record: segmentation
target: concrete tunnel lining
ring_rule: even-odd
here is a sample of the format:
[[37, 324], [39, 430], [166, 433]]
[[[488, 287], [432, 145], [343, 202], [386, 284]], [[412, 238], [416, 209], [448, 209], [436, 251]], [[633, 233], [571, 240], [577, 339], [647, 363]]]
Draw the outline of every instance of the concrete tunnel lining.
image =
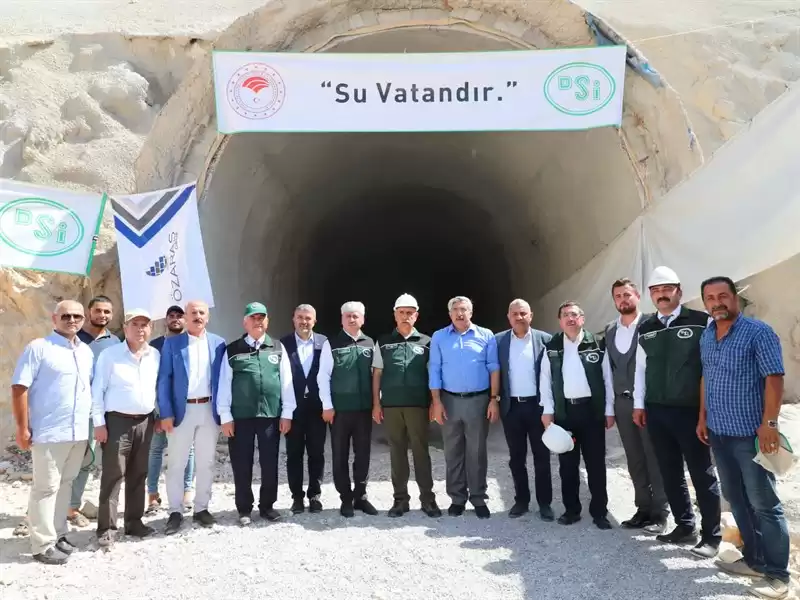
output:
[[[508, 300], [520, 296], [533, 301], [583, 265], [613, 239], [640, 211], [641, 201], [628, 159], [613, 128], [579, 132], [388, 134], [242, 134], [231, 137], [206, 184], [201, 219], [221, 332], [232, 336], [242, 327], [239, 315], [244, 302], [264, 299], [273, 313], [271, 329], [277, 335], [291, 330], [290, 311], [301, 301], [318, 306], [321, 332], [336, 331], [340, 303], [355, 298], [367, 304], [367, 330], [376, 334], [392, 327], [391, 302], [402, 292], [414, 293], [422, 303], [421, 329], [432, 330], [447, 323], [446, 300], [459, 293], [474, 298], [477, 322], [496, 329], [503, 328]], [[395, 30], [349, 40], [335, 47], [337, 52], [394, 52], [411, 45], [417, 51], [497, 50], [513, 47], [505, 42], [460, 31], [425, 31]]]

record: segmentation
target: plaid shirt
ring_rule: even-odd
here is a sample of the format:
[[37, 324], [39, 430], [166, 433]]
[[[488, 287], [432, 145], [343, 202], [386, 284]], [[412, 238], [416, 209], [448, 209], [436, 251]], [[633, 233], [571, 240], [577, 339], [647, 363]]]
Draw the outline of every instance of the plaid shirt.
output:
[[720, 340], [716, 339], [716, 322], [710, 324], [703, 333], [700, 340], [705, 388], [705, 404], [707, 412], [707, 424], [710, 430], [719, 435], [745, 437], [754, 435], [763, 420], [765, 380], [768, 375], [784, 375], [784, 368], [780, 340], [770, 326], [763, 322], [740, 314], [732, 324], [727, 334]]

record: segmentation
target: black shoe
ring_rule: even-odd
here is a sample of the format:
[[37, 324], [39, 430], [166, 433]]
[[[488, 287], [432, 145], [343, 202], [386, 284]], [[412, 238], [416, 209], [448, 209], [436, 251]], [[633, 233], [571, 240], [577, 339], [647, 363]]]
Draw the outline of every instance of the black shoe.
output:
[[570, 525], [579, 522], [581, 519], [581, 515], [573, 513], [566, 512], [558, 518], [558, 523], [564, 525]]
[[208, 510], [203, 510], [193, 515], [193, 521], [198, 523], [204, 527], [212, 527], [216, 523], [216, 519], [211, 514]]
[[340, 509], [340, 513], [343, 517], [350, 518], [355, 516], [354, 507], [352, 501], [342, 501]]
[[401, 517], [406, 513], [410, 511], [409, 503], [406, 501], [395, 501], [393, 505], [387, 514], [390, 517]]
[[305, 510], [305, 505], [303, 499], [295, 499], [291, 506], [291, 510], [292, 514], [302, 514]]
[[140, 521], [134, 521], [125, 525], [125, 535], [141, 538], [147, 537], [154, 533], [154, 529], [150, 527], [145, 525]]
[[693, 547], [690, 551], [692, 554], [698, 557], [708, 559], [713, 558], [717, 556], [720, 542], [718, 539], [706, 540], [708, 539], [701, 539], [701, 541]]
[[462, 516], [465, 510], [465, 505], [457, 504], [451, 504], [448, 509], [448, 516]]
[[311, 499], [309, 502], [309, 513], [317, 513], [322, 512], [323, 508], [322, 503], [317, 499]]
[[624, 521], [620, 524], [622, 528], [629, 529], [641, 529], [648, 525], [652, 524], [651, 516], [646, 512], [642, 511], [638, 511], [629, 519]]
[[69, 558], [69, 555], [65, 554], [54, 547], [50, 547], [45, 552], [33, 555], [34, 559], [45, 564], [56, 565], [65, 564]]
[[603, 530], [609, 530], [613, 528], [607, 517], [603, 515], [603, 517], [594, 518], [593, 521], [597, 528]]
[[68, 556], [72, 554], [76, 547], [70, 543], [66, 537], [62, 536], [57, 542], [55, 545], [56, 550]]
[[367, 515], [374, 516], [378, 514], [377, 510], [366, 498], [362, 498], [353, 502], [353, 508], [362, 512]]
[[650, 523], [644, 526], [644, 531], [649, 534], [662, 535], [666, 531], [667, 527], [667, 515], [653, 515], [650, 520]]
[[552, 509], [549, 505], [540, 506], [539, 513], [540, 517], [543, 521], [550, 522], [554, 521], [554, 513]]
[[656, 539], [661, 542], [673, 544], [683, 544], [690, 543], [695, 544], [697, 540], [697, 533], [694, 528], [682, 525], [677, 525], [670, 533], [656, 536]]
[[429, 517], [433, 518], [437, 518], [442, 516], [442, 511], [438, 506], [435, 500], [430, 501], [422, 503], [421, 510]]
[[527, 503], [516, 502], [509, 511], [508, 516], [511, 518], [518, 518], [520, 517], [529, 511], [529, 507]]
[[174, 534], [178, 532], [181, 526], [183, 519], [183, 515], [178, 512], [172, 512], [169, 517], [165, 529], [165, 535], [170, 535]]
[[474, 507], [475, 515], [480, 519], [486, 519], [490, 518], [490, 511], [486, 505], [480, 505]]
[[273, 522], [277, 521], [281, 519], [281, 513], [273, 508], [269, 508], [264, 510], [260, 510], [259, 512], [260, 518]]

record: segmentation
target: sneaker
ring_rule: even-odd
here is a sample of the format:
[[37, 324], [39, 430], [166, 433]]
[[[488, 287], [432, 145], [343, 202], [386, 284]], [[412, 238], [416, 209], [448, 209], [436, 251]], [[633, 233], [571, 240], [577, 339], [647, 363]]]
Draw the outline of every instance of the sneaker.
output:
[[291, 510], [292, 514], [302, 514], [305, 510], [305, 506], [304, 502], [302, 498], [294, 500], [291, 506]]
[[353, 506], [354, 509], [359, 510], [365, 514], [372, 516], [379, 514], [377, 510], [369, 501], [366, 497], [365, 497], [358, 500], [354, 501]]
[[763, 574], [756, 571], [749, 566], [743, 558], [741, 558], [733, 562], [725, 562], [719, 559], [715, 561], [715, 566], [725, 572], [732, 575], [748, 577], [759, 579], [763, 578]]
[[309, 505], [309, 513], [317, 513], [322, 512], [323, 506], [319, 499], [314, 498], [310, 500]]
[[697, 539], [697, 533], [695, 529], [691, 527], [682, 525], [677, 525], [670, 533], [656, 536], [656, 539], [661, 542], [673, 544], [677, 544], [696, 543]]
[[423, 502], [421, 506], [421, 510], [429, 517], [433, 518], [437, 518], [442, 516], [442, 512], [434, 499], [429, 502]]
[[99, 547], [107, 547], [113, 544], [115, 540], [113, 534], [111, 530], [106, 530], [98, 535], [97, 540]]
[[145, 525], [140, 521], [133, 521], [126, 524], [125, 527], [125, 534], [133, 537], [142, 538], [148, 537], [154, 533], [154, 529], [150, 527]]
[[775, 578], [766, 576], [759, 580], [755, 581], [749, 586], [748, 591], [753, 595], [770, 600], [781, 600], [788, 597], [789, 588], [788, 584]]
[[490, 518], [490, 511], [486, 505], [480, 505], [474, 507], [475, 515], [476, 513], [477, 518], [482, 519], [486, 519]]
[[76, 548], [73, 544], [71, 544], [65, 536], [61, 536], [55, 545], [55, 548], [62, 553], [66, 555], [71, 555]]
[[54, 547], [50, 547], [45, 552], [33, 555], [34, 559], [45, 564], [56, 565], [66, 564], [69, 556], [61, 552]]
[[216, 519], [211, 514], [208, 510], [203, 510], [198, 512], [193, 515], [193, 521], [198, 523], [204, 527], [212, 527], [216, 523]]
[[518, 518], [520, 517], [529, 511], [529, 505], [525, 503], [516, 502], [509, 511], [508, 516], [511, 518]]
[[387, 514], [388, 516], [393, 518], [402, 516], [406, 513], [410, 511], [409, 503], [406, 501], [398, 501], [396, 500], [393, 505], [389, 510]]
[[238, 522], [240, 526], [244, 527], [249, 526], [252, 522], [251, 516], [248, 514], [240, 514], [238, 518]]
[[165, 535], [170, 535], [174, 534], [178, 532], [181, 526], [183, 519], [183, 515], [179, 512], [172, 512], [169, 517], [165, 529]]
[[277, 521], [281, 519], [281, 513], [273, 508], [269, 508], [264, 510], [260, 510], [259, 513], [260, 517], [269, 521], [273, 522]]

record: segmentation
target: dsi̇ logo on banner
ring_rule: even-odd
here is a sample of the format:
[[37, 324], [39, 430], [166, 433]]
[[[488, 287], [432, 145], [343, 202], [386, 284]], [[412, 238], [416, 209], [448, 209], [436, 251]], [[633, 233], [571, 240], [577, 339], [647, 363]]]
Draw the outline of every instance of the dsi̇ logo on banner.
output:
[[229, 80], [226, 92], [228, 102], [233, 110], [242, 117], [249, 119], [266, 119], [278, 112], [283, 105], [286, 91], [284, 82], [279, 73], [271, 67], [263, 63], [249, 63], [236, 71]]
[[62, 255], [76, 248], [84, 240], [85, 228], [79, 216], [67, 206], [55, 201], [38, 197], [28, 197], [15, 200], [0, 207], [0, 240], [15, 250], [32, 256], [47, 257]]
[[555, 109], [565, 114], [573, 116], [585, 116], [596, 112], [604, 108], [614, 97], [617, 87], [614, 77], [602, 66], [586, 62], [571, 62], [552, 71], [545, 81], [543, 88], [545, 98]]

